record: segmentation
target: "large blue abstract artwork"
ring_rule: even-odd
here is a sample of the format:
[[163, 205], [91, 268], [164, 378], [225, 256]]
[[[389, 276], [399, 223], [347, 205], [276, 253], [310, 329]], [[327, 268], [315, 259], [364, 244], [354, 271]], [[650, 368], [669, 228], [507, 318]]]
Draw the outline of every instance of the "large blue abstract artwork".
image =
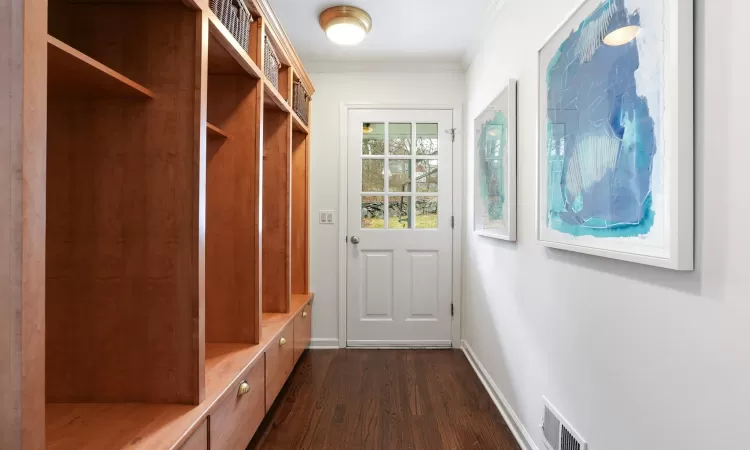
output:
[[[692, 107], [692, 76], [680, 81], [680, 64], [674, 56], [681, 45], [692, 45], [690, 33], [677, 34], [678, 17], [680, 30], [691, 29], [692, 4], [675, 0], [586, 0], [552, 36], [539, 53], [539, 218], [539, 240], [550, 246], [667, 267], [692, 266], [692, 260], [676, 262], [672, 259], [678, 250], [692, 248], [692, 224], [677, 222], [685, 216], [674, 214], [678, 210], [692, 212], [692, 128], [679, 129], [669, 124], [684, 123], [692, 127], [692, 109], [679, 108], [680, 97]], [[691, 147], [678, 152], [676, 142], [688, 142]], [[692, 60], [686, 60], [682, 67], [692, 73]], [[677, 165], [680, 157], [690, 165]]]
[[576, 236], [588, 235], [598, 237], [632, 237], [648, 234], [654, 222], [652, 194], [654, 159], [658, 149], [655, 133], [655, 120], [659, 119], [647, 97], [639, 94], [635, 73], [641, 67], [637, 39], [623, 45], [611, 46], [602, 42], [607, 30], [627, 26], [641, 26], [639, 11], [626, 8], [624, 0], [611, 0], [603, 3], [559, 46], [546, 71], [547, 87], [548, 215], [547, 220], [550, 227], [563, 233]]

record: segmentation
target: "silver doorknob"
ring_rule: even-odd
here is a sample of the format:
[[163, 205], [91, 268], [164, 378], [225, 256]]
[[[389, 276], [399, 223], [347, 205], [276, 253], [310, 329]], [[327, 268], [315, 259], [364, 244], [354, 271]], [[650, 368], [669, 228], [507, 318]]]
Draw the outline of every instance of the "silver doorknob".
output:
[[355, 236], [352, 236], [350, 240], [352, 244], [358, 244], [360, 241], [359, 237]]

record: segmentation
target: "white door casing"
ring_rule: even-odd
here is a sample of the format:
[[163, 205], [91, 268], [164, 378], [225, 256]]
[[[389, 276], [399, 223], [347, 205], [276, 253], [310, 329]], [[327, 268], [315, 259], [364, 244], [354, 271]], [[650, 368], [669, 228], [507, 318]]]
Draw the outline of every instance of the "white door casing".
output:
[[452, 110], [359, 109], [348, 111], [347, 137], [347, 234], [349, 238], [346, 244], [347, 279], [346, 304], [347, 346], [451, 346], [452, 257], [453, 243], [452, 225], [453, 151], [451, 135], [445, 132], [453, 128]]

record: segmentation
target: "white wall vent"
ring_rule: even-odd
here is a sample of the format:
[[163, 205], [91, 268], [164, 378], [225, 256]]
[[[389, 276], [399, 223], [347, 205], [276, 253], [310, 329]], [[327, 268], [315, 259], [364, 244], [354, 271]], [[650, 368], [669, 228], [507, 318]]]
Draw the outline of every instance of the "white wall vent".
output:
[[587, 450], [587, 444], [578, 432], [576, 432], [570, 424], [544, 396], [544, 410], [543, 421], [541, 425], [544, 443], [551, 450]]

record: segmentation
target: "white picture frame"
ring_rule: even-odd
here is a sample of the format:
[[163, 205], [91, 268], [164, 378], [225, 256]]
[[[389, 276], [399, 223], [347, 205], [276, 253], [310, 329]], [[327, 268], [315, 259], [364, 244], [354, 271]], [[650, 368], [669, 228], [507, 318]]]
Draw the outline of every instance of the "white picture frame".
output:
[[[538, 52], [537, 169], [537, 241], [548, 247], [687, 272], [694, 269], [694, 128], [693, 85], [694, 81], [693, 2], [682, 0], [584, 0], [548, 38]], [[552, 108], [547, 104], [550, 99], [560, 106], [567, 93], [558, 95], [548, 92], [547, 79], [560, 61], [559, 55], [571, 55], [559, 50], [573, 38], [581, 25], [601, 18], [600, 8], [611, 8], [616, 8], [611, 17], [619, 17], [617, 9], [622, 6], [626, 19], [633, 21], [636, 13], [641, 34], [627, 44], [636, 46], [639, 65], [637, 70], [648, 70], [648, 64], [659, 62], [660, 82], [651, 83], [656, 77], [644, 78], [648, 89], [656, 84], [656, 102], [649, 102], [661, 122], [653, 127], [655, 152], [649, 154], [655, 161], [648, 170], [650, 178], [660, 177], [659, 182], [650, 184], [647, 193], [653, 202], [638, 204], [652, 209], [652, 224], [648, 231], [636, 236], [598, 236], [577, 234], [577, 227], [588, 226], [588, 217], [580, 220], [570, 227], [564, 222], [580, 212], [581, 205], [571, 201], [580, 199], [594, 177], [590, 176], [583, 182], [568, 183], [580, 170], [570, 161], [585, 157], [572, 155], [580, 147], [589, 152], [594, 148], [601, 148], [582, 141], [580, 128], [587, 128], [590, 121], [571, 134], [565, 129], [567, 125], [578, 127], [577, 121], [583, 110], [579, 104], [574, 105], [576, 117], [569, 123], [553, 123], [553, 119], [566, 122], [564, 107]], [[578, 61], [593, 61], [597, 52], [587, 39], [591, 37], [584, 28], [577, 37], [584, 56]], [[590, 227], [599, 232], [607, 226], [621, 225], [614, 220], [602, 228], [597, 221]], [[661, 17], [646, 17], [653, 8], [662, 8]], [[615, 25], [599, 22], [600, 29], [612, 30]], [[560, 204], [565, 204], [564, 220], [556, 207]], [[624, 150], [618, 150], [616, 164], [620, 164]], [[610, 191], [608, 202], [620, 197]], [[663, 51], [646, 53], [651, 46]], [[550, 161], [557, 165], [550, 176]], [[558, 188], [557, 179], [566, 182]], [[634, 71], [633, 77], [644, 76]], [[587, 175], [600, 172], [588, 170]], [[551, 142], [546, 134], [553, 133]], [[653, 36], [663, 36], [661, 41]], [[558, 141], [556, 134], [564, 137]], [[548, 121], [550, 114], [556, 117]], [[626, 147], [622, 139], [621, 149]]]
[[[517, 208], [517, 79], [509, 79], [507, 85], [483, 111], [474, 119], [474, 177], [475, 181], [474, 198], [474, 230], [477, 235], [512, 242], [516, 242]], [[488, 177], [493, 171], [503, 179], [499, 182], [489, 183]], [[501, 121], [508, 122], [501, 124], [495, 121], [496, 113], [502, 115]], [[494, 139], [493, 150], [488, 149], [488, 139]], [[488, 152], [498, 154], [497, 158], [490, 156]], [[494, 189], [495, 193], [488, 193], [488, 189]]]

